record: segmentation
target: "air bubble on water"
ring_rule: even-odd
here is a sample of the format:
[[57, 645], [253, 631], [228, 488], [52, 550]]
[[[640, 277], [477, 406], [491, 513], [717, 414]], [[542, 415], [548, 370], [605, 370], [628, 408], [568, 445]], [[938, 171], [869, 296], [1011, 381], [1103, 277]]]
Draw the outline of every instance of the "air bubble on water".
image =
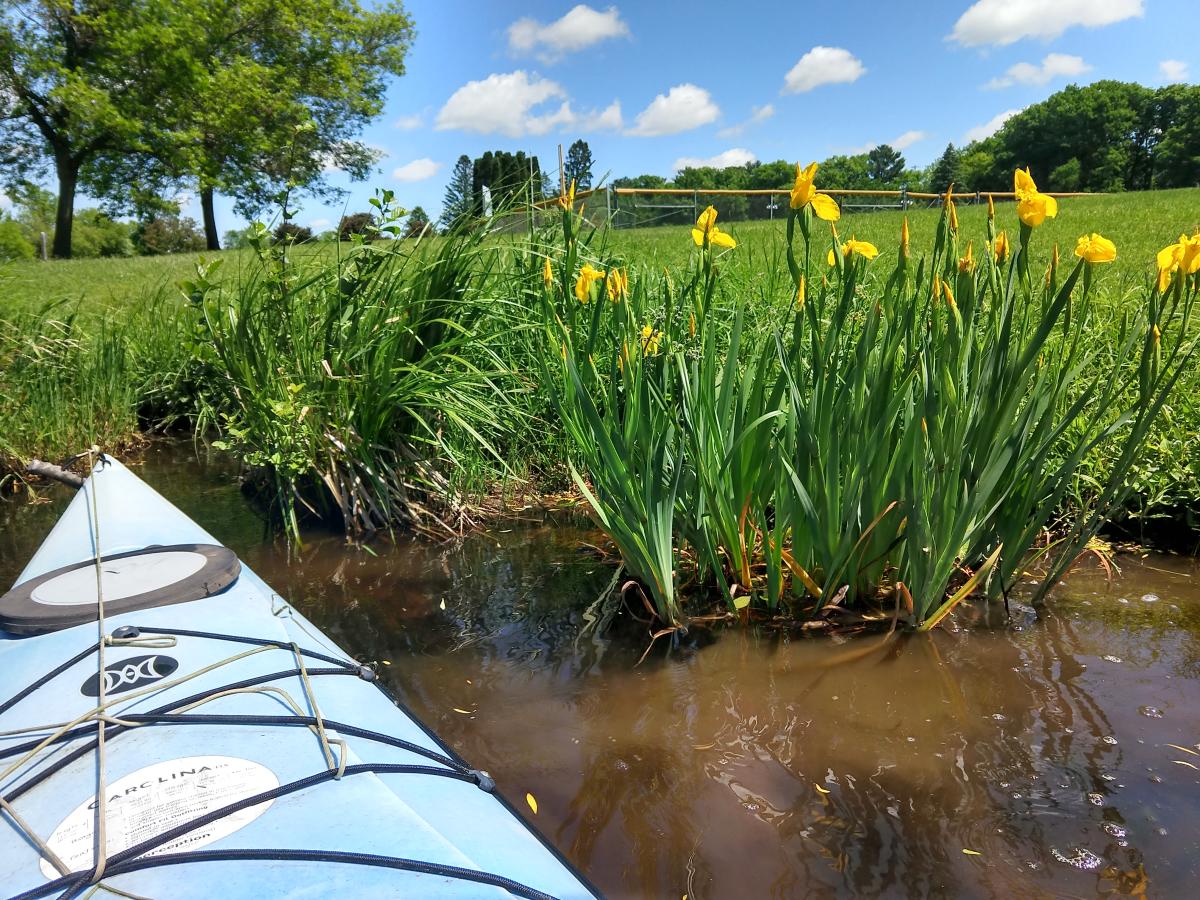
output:
[[1169, 832], [1165, 827], [1160, 827], [1156, 829], [1156, 833], [1161, 836], [1167, 836]]
[[1114, 663], [1120, 663], [1124, 661], [1119, 657], [1111, 654], [1101, 657], [1106, 661]]
[[1149, 781], [1156, 784], [1160, 784], [1163, 782], [1163, 778], [1157, 774], [1151, 774], [1149, 777]]
[[1129, 841], [1122, 839], [1117, 841], [1118, 846], [1124, 848], [1129, 846]]
[[1104, 799], [1100, 793], [1092, 792], [1087, 795], [1090, 802], [1094, 805], [1099, 806], [1103, 805]]
[[1013, 799], [1021, 799], [1023, 795], [1019, 792], [1013, 792], [1011, 795]]
[[1063, 729], [1065, 734], [1069, 735], [1074, 734], [1074, 730], [1068, 727]]
[[1141, 597], [1142, 601], [1148, 603], [1157, 602], [1159, 599], [1158, 595], [1152, 593], [1148, 593]]
[[1102, 776], [1103, 780], [1107, 782], [1111, 782], [1115, 780], [1116, 776], [1109, 774], [1103, 774]]
[[1128, 604], [1129, 600], [1126, 598], [1121, 597], [1123, 598], [1118, 598], [1118, 603], [1124, 604]]
[[1085, 848], [1073, 848], [1069, 854], [1065, 854], [1055, 848], [1051, 848], [1051, 853], [1058, 861], [1082, 870], [1092, 870], [1098, 868], [1103, 862], [1102, 858]]
[[909, 736], [905, 738], [907, 742], [912, 743], [916, 742], [916, 738], [913, 736]]
[[1119, 825], [1109, 822], [1102, 826], [1104, 831], [1114, 837], [1120, 838], [1124, 838], [1127, 834], [1126, 830]]
[[1001, 713], [995, 713], [990, 716], [991, 719], [1000, 722], [1008, 721], [1008, 717]]
[[1104, 743], [1112, 745], [1116, 745], [1118, 742], [1116, 738], [1110, 735], [1105, 735], [1101, 739]]
[[1000, 786], [1002, 789], [1006, 789], [1010, 786], [1008, 782], [1000, 782]]
[[1144, 705], [1144, 706], [1139, 707], [1138, 712], [1142, 715], [1151, 718], [1163, 718], [1163, 713], [1161, 709], [1153, 706]]

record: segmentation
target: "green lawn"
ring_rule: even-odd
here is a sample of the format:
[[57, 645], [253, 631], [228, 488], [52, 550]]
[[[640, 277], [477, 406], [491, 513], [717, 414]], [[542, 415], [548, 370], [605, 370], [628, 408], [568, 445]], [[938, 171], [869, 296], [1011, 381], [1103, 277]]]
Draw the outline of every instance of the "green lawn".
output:
[[[233, 273], [254, 259], [250, 251], [236, 251], [136, 258], [12, 263], [0, 266], [0, 316], [13, 311], [35, 309], [52, 302], [78, 303], [89, 312], [115, 310], [161, 289], [172, 290], [179, 281], [190, 276], [199, 258], [223, 258], [225, 274]], [[1038, 246], [1044, 249], [1057, 241], [1064, 256], [1071, 253], [1079, 235], [1095, 231], [1117, 242], [1118, 260], [1105, 272], [1101, 287], [1121, 291], [1152, 274], [1155, 251], [1180, 236], [1200, 228], [1200, 189], [1178, 190], [1097, 196], [1061, 200], [1058, 217], [1038, 229]], [[655, 262], [661, 265], [684, 265], [694, 249], [686, 227], [673, 225], [611, 232], [605, 237], [611, 250], [633, 263]], [[755, 265], [768, 266], [774, 251], [783, 249], [783, 220], [746, 222], [718, 223], [737, 237], [743, 247], [728, 260], [735, 265], [749, 267], [746, 274], [753, 278]], [[896, 252], [902, 215], [899, 211], [847, 212], [838, 224], [840, 235], [875, 242], [885, 258]], [[915, 250], [931, 247], [939, 210], [914, 207], [907, 212]], [[962, 235], [984, 239], [986, 205], [959, 204]], [[1015, 238], [1018, 225], [1012, 203], [997, 204], [998, 225]], [[302, 256], [333, 252], [334, 245], [299, 246], [294, 252]]]

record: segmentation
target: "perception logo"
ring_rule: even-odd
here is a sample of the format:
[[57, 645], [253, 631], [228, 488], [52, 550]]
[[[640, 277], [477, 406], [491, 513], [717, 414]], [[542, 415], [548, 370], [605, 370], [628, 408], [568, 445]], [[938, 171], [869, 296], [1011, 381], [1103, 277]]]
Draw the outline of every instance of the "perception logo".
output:
[[[160, 680], [174, 673], [178, 668], [178, 661], [169, 656], [155, 654], [133, 657], [109, 664], [103, 671], [105, 696], [119, 694]], [[100, 674], [98, 673], [84, 682], [80, 689], [83, 695], [91, 697], [99, 697]]]

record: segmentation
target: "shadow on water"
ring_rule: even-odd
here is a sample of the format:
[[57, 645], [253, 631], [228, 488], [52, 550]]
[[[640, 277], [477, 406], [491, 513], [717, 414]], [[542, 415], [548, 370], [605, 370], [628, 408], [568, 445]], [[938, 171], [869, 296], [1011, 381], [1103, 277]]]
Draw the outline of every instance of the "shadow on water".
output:
[[[334, 536], [310, 534], [298, 559], [268, 540], [238, 492], [231, 469], [166, 447], [149, 457], [142, 475], [216, 535], [355, 656], [378, 661], [390, 687], [472, 763], [490, 770], [510, 798], [537, 797], [536, 824], [611, 897], [1004, 896], [1191, 895], [1200, 866], [1200, 709], [1200, 570], [1195, 561], [1163, 556], [1123, 559], [1123, 573], [1110, 584], [1092, 569], [1073, 573], [1040, 616], [1017, 602], [1011, 622], [989, 610], [965, 608], [933, 636], [902, 636], [849, 663], [833, 664], [848, 648], [836, 639], [796, 639], [766, 631], [736, 629], [702, 634], [703, 644], [656, 651], [637, 667], [647, 636], [635, 622], [606, 638], [582, 637], [583, 611], [607, 584], [612, 572], [576, 549], [584, 533], [574, 526], [502, 528], [447, 546], [405, 541], [356, 551]], [[52, 504], [0, 507], [0, 579], [10, 582], [62, 509], [61, 494]]]

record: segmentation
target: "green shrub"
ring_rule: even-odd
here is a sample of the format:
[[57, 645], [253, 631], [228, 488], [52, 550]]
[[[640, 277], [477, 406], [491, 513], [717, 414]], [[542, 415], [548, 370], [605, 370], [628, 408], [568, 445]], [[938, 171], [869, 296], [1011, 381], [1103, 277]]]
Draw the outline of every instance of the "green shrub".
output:
[[32, 259], [35, 254], [35, 247], [26, 237], [21, 227], [17, 222], [10, 220], [0, 221], [0, 260], [9, 260]]

